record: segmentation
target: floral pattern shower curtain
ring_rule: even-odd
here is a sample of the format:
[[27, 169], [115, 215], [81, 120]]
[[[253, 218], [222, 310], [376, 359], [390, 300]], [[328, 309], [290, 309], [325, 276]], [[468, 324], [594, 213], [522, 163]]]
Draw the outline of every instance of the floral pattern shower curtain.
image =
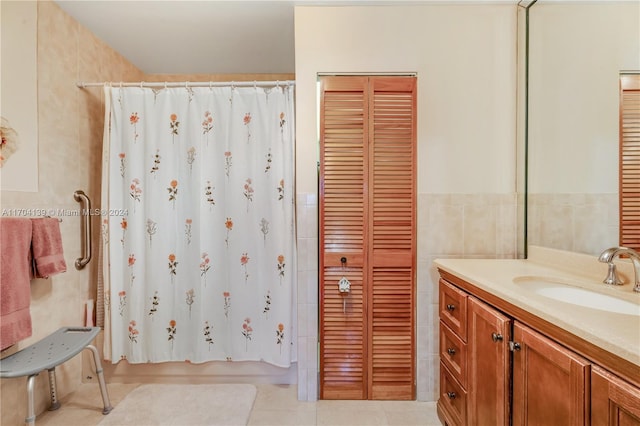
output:
[[254, 87], [189, 87], [156, 89], [137, 87], [105, 88], [107, 107], [105, 131], [103, 183], [103, 205], [110, 213], [103, 218], [105, 313], [105, 357], [115, 362], [125, 359], [132, 363], [183, 361], [198, 363], [213, 360], [239, 361], [258, 360], [285, 367], [295, 360], [293, 351], [296, 262], [295, 255], [293, 86], [285, 84], [270, 88]]

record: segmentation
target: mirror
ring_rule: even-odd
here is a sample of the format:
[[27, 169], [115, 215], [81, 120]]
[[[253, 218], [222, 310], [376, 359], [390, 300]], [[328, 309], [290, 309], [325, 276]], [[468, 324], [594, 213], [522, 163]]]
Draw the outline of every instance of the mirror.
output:
[[528, 99], [525, 116], [520, 120], [525, 122], [527, 153], [525, 168], [527, 172], [526, 237], [527, 244], [597, 255], [608, 247], [619, 245], [619, 209], [618, 205], [619, 159], [619, 81], [621, 73], [640, 70], [640, 3], [636, 1], [591, 2], [585, 1], [567, 2], [540, 0], [529, 7]]

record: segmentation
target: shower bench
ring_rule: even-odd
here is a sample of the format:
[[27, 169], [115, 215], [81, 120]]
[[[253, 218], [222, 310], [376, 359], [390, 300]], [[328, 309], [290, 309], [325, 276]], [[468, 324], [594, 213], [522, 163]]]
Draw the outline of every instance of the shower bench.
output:
[[49, 386], [51, 397], [50, 411], [58, 409], [60, 405], [57, 398], [57, 394], [55, 374], [55, 367], [67, 361], [79, 353], [84, 349], [88, 349], [92, 352], [104, 406], [102, 413], [106, 415], [112, 410], [97, 349], [91, 343], [100, 331], [100, 327], [63, 327], [36, 343], [0, 360], [0, 378], [14, 378], [27, 376], [27, 395], [28, 399], [27, 416], [25, 420], [26, 425], [35, 425], [34, 391], [35, 377], [41, 372], [47, 369], [49, 377]]

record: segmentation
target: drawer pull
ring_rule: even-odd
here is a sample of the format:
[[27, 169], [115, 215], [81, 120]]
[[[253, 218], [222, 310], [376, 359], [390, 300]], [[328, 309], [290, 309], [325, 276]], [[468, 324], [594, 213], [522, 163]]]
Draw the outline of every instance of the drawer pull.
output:
[[446, 307], [446, 309], [450, 311], [454, 311], [455, 309], [455, 305], [451, 304], [447, 304]]
[[447, 396], [451, 399], [455, 399], [456, 397], [456, 393], [454, 392], [447, 392]]
[[501, 334], [493, 332], [491, 336], [494, 343], [495, 342], [501, 341], [503, 340], [503, 336]]
[[448, 348], [447, 351], [448, 354], [452, 356], [455, 355], [456, 351], [454, 348]]

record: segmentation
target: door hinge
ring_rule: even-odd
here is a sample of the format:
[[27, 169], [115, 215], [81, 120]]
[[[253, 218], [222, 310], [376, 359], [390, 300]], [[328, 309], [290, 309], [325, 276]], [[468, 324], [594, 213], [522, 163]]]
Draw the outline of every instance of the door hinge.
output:
[[509, 348], [511, 352], [520, 351], [521, 349], [521, 344], [513, 341], [509, 341]]

